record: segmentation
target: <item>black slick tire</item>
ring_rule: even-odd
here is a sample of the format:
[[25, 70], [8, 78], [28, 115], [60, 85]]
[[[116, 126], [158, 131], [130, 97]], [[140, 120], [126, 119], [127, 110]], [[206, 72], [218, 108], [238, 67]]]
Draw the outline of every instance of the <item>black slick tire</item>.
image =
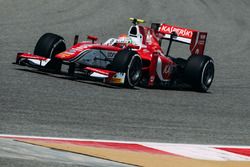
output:
[[49, 33], [47, 33], [42, 36], [41, 36], [36, 45], [34, 50], [34, 54], [37, 55], [48, 58], [52, 59], [51, 60], [45, 67], [48, 69], [53, 70], [56, 72], [60, 72], [62, 63], [61, 62], [60, 60], [55, 58], [55, 55], [62, 52], [66, 50], [66, 45], [63, 38], [60, 36], [55, 34]]
[[210, 87], [213, 81], [214, 77], [214, 62], [212, 58], [208, 56], [193, 55], [188, 58], [184, 73], [185, 81], [185, 82], [189, 84], [196, 90], [202, 92], [207, 92], [207, 91]]

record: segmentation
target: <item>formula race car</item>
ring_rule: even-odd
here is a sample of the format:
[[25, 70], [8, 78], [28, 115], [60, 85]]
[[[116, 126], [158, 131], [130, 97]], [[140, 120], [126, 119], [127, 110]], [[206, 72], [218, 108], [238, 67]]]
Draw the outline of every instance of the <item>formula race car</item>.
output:
[[[47, 33], [40, 37], [35, 47], [33, 54], [27, 53], [18, 53], [16, 59], [16, 64], [29, 66], [35, 68], [46, 70], [46, 72], [61, 73], [62, 65], [68, 65], [67, 75], [74, 76], [79, 74], [101, 79], [106, 83], [125, 86], [131, 88], [137, 85], [141, 86], [152, 87], [159, 85], [172, 86], [181, 83], [189, 85], [197, 91], [206, 92], [211, 85], [214, 77], [214, 64], [213, 59], [208, 56], [204, 55], [207, 33], [166, 24], [156, 23], [152, 23], [150, 27], [141, 26], [145, 21], [140, 19], [130, 18], [132, 25], [127, 34], [122, 34], [117, 38], [111, 38], [103, 43], [97, 43], [98, 38], [94, 36], [88, 36], [88, 41], [78, 42], [79, 35], [75, 35], [74, 45], [67, 49], [64, 39], [60, 36], [51, 33]], [[178, 58], [168, 55], [173, 42], [178, 42], [190, 45], [190, 49], [191, 55], [188, 59]], [[166, 52], [164, 52], [161, 46], [162, 40], [170, 40]]]

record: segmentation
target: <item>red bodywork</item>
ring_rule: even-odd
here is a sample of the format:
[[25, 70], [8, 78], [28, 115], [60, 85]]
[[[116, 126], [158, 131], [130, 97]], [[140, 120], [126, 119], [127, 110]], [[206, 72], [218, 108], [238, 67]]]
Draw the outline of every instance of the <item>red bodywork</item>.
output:
[[[178, 35], [172, 40], [178, 42], [185, 43], [190, 45], [190, 50], [191, 54], [203, 55], [205, 47], [207, 34], [206, 32], [198, 32], [198, 31], [165, 24], [159, 24], [158, 29], [155, 29], [139, 25], [134, 25], [130, 28], [130, 32], [134, 26], [136, 28], [140, 37], [140, 44], [134, 44], [134, 46], [128, 45], [125, 47], [129, 47], [140, 55], [143, 63], [142, 74], [147, 77], [147, 86], [153, 86], [156, 78], [157, 78], [161, 81], [170, 81], [172, 78], [173, 71], [176, 65], [173, 60], [165, 55], [159, 43], [160, 40], [165, 39], [170, 39], [173, 32], [174, 32]], [[83, 52], [87, 50], [95, 49], [111, 51], [115, 53], [123, 49], [117, 46], [108, 44], [99, 44], [95, 42], [98, 39], [90, 35], [89, 39], [92, 41], [85, 41], [77, 43], [73, 46], [65, 51], [56, 55], [56, 58], [61, 60], [65, 62], [69, 62], [78, 56]], [[105, 69], [89, 67], [85, 67], [81, 70], [85, 70], [107, 76], [106, 81], [112, 78], [117, 72]], [[39, 56], [26, 53], [19, 53], [17, 56], [17, 62], [21, 59], [37, 60], [43, 62], [47, 61], [50, 58], [46, 58]]]
[[80, 42], [68, 49], [64, 52], [60, 53], [56, 55], [56, 58], [60, 59], [64, 61], [68, 61], [76, 57], [82, 52], [86, 50], [97, 49], [101, 50], [105, 50], [117, 52], [121, 50], [121, 48], [99, 44], [93, 44], [90, 42]]

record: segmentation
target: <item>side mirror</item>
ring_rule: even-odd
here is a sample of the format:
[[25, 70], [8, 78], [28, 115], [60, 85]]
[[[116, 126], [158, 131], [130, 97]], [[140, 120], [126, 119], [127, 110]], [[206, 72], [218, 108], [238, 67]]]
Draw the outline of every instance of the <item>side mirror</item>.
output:
[[92, 40], [92, 44], [93, 43], [99, 39], [95, 36], [91, 36], [89, 35], [88, 34], [87, 39]]
[[78, 43], [79, 39], [79, 35], [75, 35], [74, 40], [73, 46], [74, 45], [76, 45]]

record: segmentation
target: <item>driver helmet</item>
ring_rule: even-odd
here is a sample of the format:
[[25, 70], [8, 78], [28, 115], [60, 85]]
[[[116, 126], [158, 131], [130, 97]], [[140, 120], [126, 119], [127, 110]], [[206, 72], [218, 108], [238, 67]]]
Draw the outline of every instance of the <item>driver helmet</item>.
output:
[[130, 37], [129, 38], [127, 34], [120, 34], [117, 40], [117, 44], [121, 47], [124, 47], [128, 44], [132, 43], [132, 39]]

